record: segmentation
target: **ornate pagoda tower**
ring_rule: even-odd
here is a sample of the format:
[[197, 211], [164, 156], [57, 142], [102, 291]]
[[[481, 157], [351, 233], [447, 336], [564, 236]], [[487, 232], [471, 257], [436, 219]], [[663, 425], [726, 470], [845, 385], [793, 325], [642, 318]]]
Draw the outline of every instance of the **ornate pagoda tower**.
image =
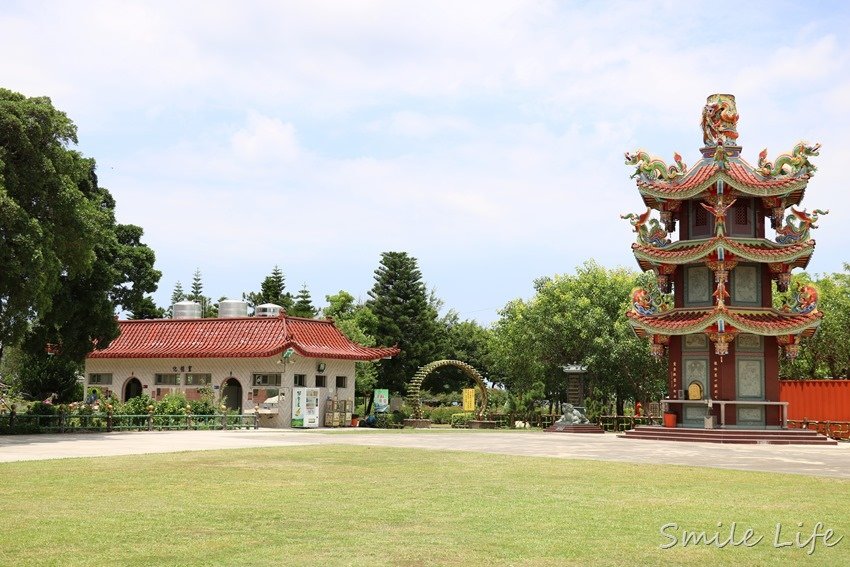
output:
[[[812, 285], [793, 290], [793, 299], [781, 309], [773, 308], [772, 280], [780, 291], [788, 291], [793, 268], [806, 268], [816, 244], [809, 236], [818, 218], [829, 211], [798, 209], [808, 183], [816, 170], [808, 157], [818, 155], [819, 143], [812, 146], [800, 141], [791, 152], [768, 162], [766, 149], [760, 153], [757, 167], [742, 159], [737, 130], [738, 115], [733, 95], [717, 94], [709, 96], [702, 113], [703, 157], [689, 169], [677, 153], [671, 166], [643, 151], [626, 154], [626, 163], [635, 167], [636, 186], [647, 208], [644, 213], [626, 215], [638, 237], [632, 248], [641, 270], [655, 272], [658, 289], [634, 289], [628, 319], [637, 335], [649, 339], [654, 356], [669, 354], [668, 407], [680, 426], [704, 427], [706, 416], [713, 415], [721, 425], [757, 428], [782, 425], [778, 375], [779, 356], [796, 357], [801, 337], [813, 335], [823, 315], [817, 311], [817, 291]], [[766, 218], [774, 234], [766, 235]], [[678, 240], [670, 241], [678, 226]], [[652, 217], [657, 210], [661, 220]]]

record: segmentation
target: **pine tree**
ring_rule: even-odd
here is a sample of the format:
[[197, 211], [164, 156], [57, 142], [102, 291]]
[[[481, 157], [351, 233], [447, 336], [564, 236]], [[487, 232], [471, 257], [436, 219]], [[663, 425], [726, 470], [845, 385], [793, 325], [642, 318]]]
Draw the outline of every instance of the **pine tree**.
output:
[[386, 252], [381, 254], [381, 264], [375, 272], [375, 284], [368, 294], [371, 299], [366, 303], [377, 318], [373, 334], [378, 345], [397, 346], [402, 350], [394, 359], [380, 361], [378, 368], [378, 387], [387, 388], [394, 392], [402, 392], [419, 367], [431, 362], [439, 353], [437, 311], [430, 302], [416, 259], [403, 252]]
[[243, 299], [247, 301], [252, 308], [262, 304], [269, 303], [275, 304], [281, 306], [289, 313], [293, 307], [293, 298], [291, 294], [285, 291], [285, 277], [280, 267], [275, 265], [270, 275], [265, 278], [261, 284], [259, 292], [251, 292], [243, 295]]
[[192, 285], [190, 294], [187, 295], [190, 300], [197, 301], [203, 297], [203, 287], [202, 276], [199, 268], [196, 268], [193, 277]]
[[313, 305], [310, 293], [305, 282], [295, 299], [292, 309], [287, 312], [291, 315], [301, 317], [312, 318], [317, 315], [318, 311]]
[[186, 300], [186, 295], [183, 290], [181, 282], [177, 281], [173, 290], [171, 298], [171, 303], [172, 305], [181, 301]]
[[217, 310], [213, 305], [211, 298], [203, 295], [203, 286], [202, 275], [200, 269], [196, 268], [193, 276], [193, 280], [190, 293], [186, 297], [186, 299], [197, 302], [201, 305], [201, 318], [217, 317]]

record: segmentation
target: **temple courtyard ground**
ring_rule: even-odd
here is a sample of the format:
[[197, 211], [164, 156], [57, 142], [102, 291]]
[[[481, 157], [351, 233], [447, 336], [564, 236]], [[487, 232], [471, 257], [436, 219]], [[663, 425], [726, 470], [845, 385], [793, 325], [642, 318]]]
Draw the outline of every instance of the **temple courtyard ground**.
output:
[[622, 439], [613, 434], [593, 435], [549, 433], [534, 431], [406, 430], [390, 431], [359, 428], [336, 430], [280, 430], [135, 432], [125, 433], [0, 436], [0, 462], [5, 462], [83, 457], [94, 457], [247, 448], [337, 445], [404, 448], [500, 454], [520, 456], [613, 461], [642, 464], [667, 464], [751, 471], [776, 472], [850, 479], [850, 442], [826, 447], [689, 443]]

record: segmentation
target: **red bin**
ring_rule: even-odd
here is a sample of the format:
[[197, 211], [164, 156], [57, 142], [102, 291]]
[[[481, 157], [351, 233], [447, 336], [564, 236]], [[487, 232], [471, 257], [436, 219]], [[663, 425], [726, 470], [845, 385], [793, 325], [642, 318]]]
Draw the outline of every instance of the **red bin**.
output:
[[663, 414], [663, 426], [669, 428], [675, 428], [677, 424], [677, 414], [669, 412]]

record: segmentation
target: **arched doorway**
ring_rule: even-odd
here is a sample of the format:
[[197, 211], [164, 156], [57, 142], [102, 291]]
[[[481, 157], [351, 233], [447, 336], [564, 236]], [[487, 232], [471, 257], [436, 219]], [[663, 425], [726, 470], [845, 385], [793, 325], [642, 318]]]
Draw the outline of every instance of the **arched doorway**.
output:
[[123, 401], [126, 402], [133, 398], [141, 396], [143, 392], [142, 386], [140, 382], [137, 378], [133, 377], [128, 380], [125, 384], [123, 394]]
[[422, 382], [432, 371], [445, 366], [451, 366], [461, 369], [469, 378], [473, 380], [478, 387], [481, 393], [476, 411], [477, 418], [481, 419], [487, 408], [488, 400], [488, 394], [485, 382], [481, 375], [475, 368], [468, 364], [457, 360], [439, 360], [428, 364], [420, 368], [408, 384], [407, 389], [407, 400], [412, 408], [412, 417], [415, 419], [421, 419], [422, 415], [420, 395], [420, 390]]
[[222, 402], [228, 410], [232, 410], [242, 413], [242, 395], [243, 397], [242, 387], [239, 381], [234, 378], [230, 378], [224, 382], [222, 389]]

